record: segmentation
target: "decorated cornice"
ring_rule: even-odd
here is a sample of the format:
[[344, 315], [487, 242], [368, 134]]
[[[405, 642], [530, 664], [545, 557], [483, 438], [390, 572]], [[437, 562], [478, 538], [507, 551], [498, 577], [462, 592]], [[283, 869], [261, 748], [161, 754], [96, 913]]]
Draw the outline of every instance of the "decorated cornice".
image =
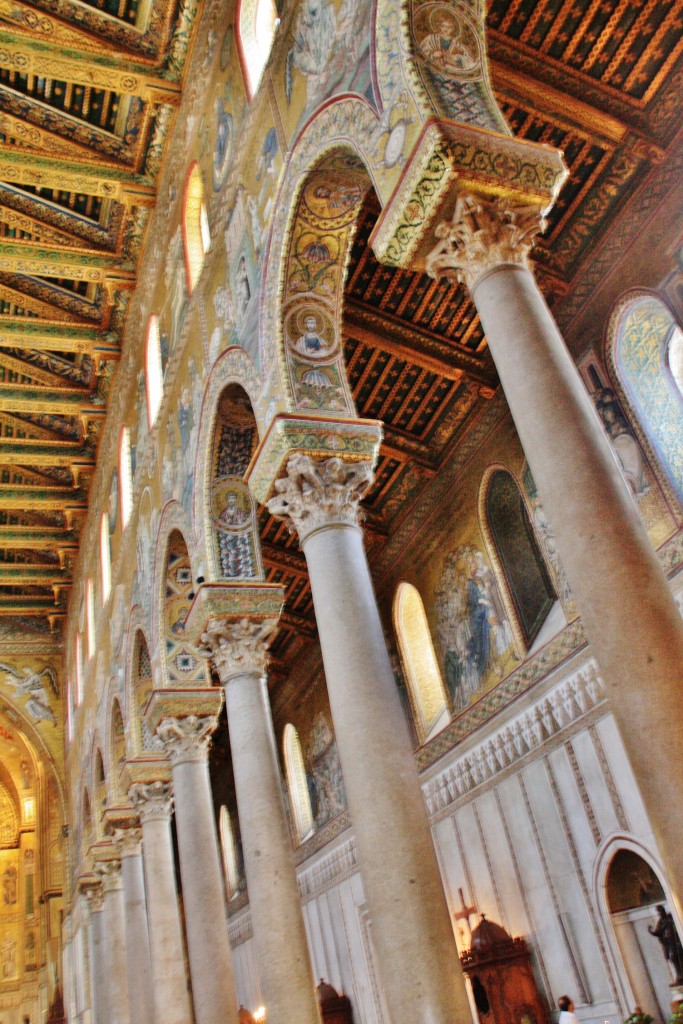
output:
[[458, 195], [463, 191], [485, 196], [506, 196], [510, 205], [531, 207], [543, 211], [551, 208], [567, 175], [561, 153], [549, 147], [469, 126], [433, 121], [426, 125], [394, 193], [379, 219], [370, 241], [379, 260], [394, 266], [424, 271], [426, 258], [435, 245], [434, 227], [439, 223], [452, 220]]
[[364, 462], [374, 467], [379, 451], [382, 434], [382, 426], [378, 421], [358, 419], [336, 419], [332, 420], [284, 413], [274, 417], [255, 453], [245, 478], [258, 501], [266, 503], [276, 490], [275, 484], [284, 474], [290, 458], [293, 454], [307, 456], [314, 461], [323, 461], [333, 456], [347, 463]]

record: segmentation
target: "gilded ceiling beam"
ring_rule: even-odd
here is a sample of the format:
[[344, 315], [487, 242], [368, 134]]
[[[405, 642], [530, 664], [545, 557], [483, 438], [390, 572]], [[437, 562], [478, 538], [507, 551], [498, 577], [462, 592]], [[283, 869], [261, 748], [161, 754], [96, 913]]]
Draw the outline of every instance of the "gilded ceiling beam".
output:
[[488, 353], [482, 355], [466, 349], [456, 341], [448, 339], [404, 321], [352, 299], [347, 298], [344, 307], [344, 336], [356, 338], [364, 345], [387, 352], [396, 357], [453, 382], [460, 382], [465, 374], [473, 380], [488, 386], [494, 386], [497, 382], [496, 373]]
[[[36, 323], [25, 317], [7, 318], [0, 317], [0, 346], [26, 350], [44, 350], [60, 352], [93, 353], [106, 358], [118, 357], [120, 353], [120, 345], [117, 336], [111, 332], [103, 332], [90, 328], [72, 327], [62, 324], [49, 325]], [[52, 309], [53, 317], [56, 310]]]
[[68, 531], [53, 527], [30, 527], [22, 525], [0, 525], [0, 550], [22, 550], [26, 549], [41, 550], [45, 549], [50, 550], [77, 550], [79, 546], [79, 540]]
[[90, 253], [72, 249], [60, 248], [19, 241], [12, 239], [2, 239], [0, 243], [0, 272], [73, 279], [95, 283], [102, 283], [106, 280], [115, 281], [135, 281], [135, 270], [130, 267], [121, 267], [119, 258], [115, 255]]
[[80, 509], [87, 509], [87, 495], [75, 489], [55, 486], [29, 485], [6, 483], [0, 483], [0, 510], [17, 510], [24, 511], [28, 509], [34, 511], [56, 510], [65, 512]]
[[41, 386], [16, 385], [0, 383], [0, 411], [61, 415], [98, 417], [106, 415], [106, 407], [102, 400], [94, 398], [91, 392], [72, 388], [52, 388]]
[[0, 283], [0, 298], [8, 303], [49, 320], [53, 320], [58, 317], [67, 321], [78, 322], [78, 318], [66, 311], [60, 310], [51, 304], [10, 286]]
[[[10, 227], [30, 234], [35, 242], [54, 245], [65, 245], [69, 247], [78, 247], [87, 249], [87, 245], [79, 235], [55, 227], [38, 218], [16, 210], [0, 202], [0, 222], [6, 224]], [[0, 130], [2, 130], [3, 120], [7, 115], [0, 113]]]
[[31, 438], [0, 437], [0, 465], [57, 466], [93, 466], [95, 462], [94, 453], [77, 443], [61, 441], [41, 441]]
[[49, 615], [53, 610], [57, 613], [55, 597], [32, 595], [24, 595], [6, 596], [2, 595], [0, 599], [0, 617], [13, 616], [37, 615], [42, 616]]
[[57, 565], [52, 565], [21, 563], [0, 563], [0, 586], [18, 586], [22, 585], [39, 586], [51, 586], [55, 584], [62, 584], [70, 582], [71, 576]]
[[57, 51], [48, 43], [35, 39], [31, 40], [11, 31], [0, 31], [0, 67], [18, 73], [67, 82], [126, 95], [141, 96], [145, 101], [153, 103], [178, 104], [181, 93], [180, 84], [150, 73], [148, 69], [119, 57], [114, 59], [61, 48]]
[[55, 189], [116, 200], [129, 205], [154, 205], [155, 186], [148, 177], [119, 168], [105, 167], [99, 162], [85, 162], [65, 161], [33, 154], [16, 147], [3, 147], [0, 153], [0, 181], [6, 181], [16, 185]]

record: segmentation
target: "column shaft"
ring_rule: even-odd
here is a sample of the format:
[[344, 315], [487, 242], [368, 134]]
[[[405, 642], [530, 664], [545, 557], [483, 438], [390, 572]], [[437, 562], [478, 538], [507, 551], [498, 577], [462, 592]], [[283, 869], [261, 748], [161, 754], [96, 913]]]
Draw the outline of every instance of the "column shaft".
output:
[[154, 1010], [151, 962], [144, 874], [141, 851], [134, 854], [123, 855], [121, 859], [124, 896], [127, 964], [130, 1013], [130, 1024], [154, 1024]]
[[109, 1024], [109, 989], [108, 980], [109, 976], [106, 958], [106, 933], [104, 907], [97, 909], [91, 907], [89, 932], [90, 936], [91, 992], [91, 1000], [94, 1024]]
[[380, 977], [393, 1024], [450, 1024], [471, 1019], [469, 1006], [406, 724], [400, 707], [359, 528], [339, 523], [309, 532], [302, 543], [308, 566], [333, 719], [365, 890], [368, 900]]
[[109, 1012], [106, 1024], [130, 1024], [128, 985], [123, 892], [120, 884], [115, 888], [105, 889], [104, 905], [104, 915], [106, 924], [105, 953], [107, 977], [108, 1005]]
[[258, 672], [231, 677], [225, 688], [228, 723], [252, 926], [259, 966], [259, 975], [270, 1024], [319, 1024], [320, 1018], [284, 806], [266, 679]]
[[206, 755], [202, 761], [187, 761], [173, 765], [176, 820], [193, 997], [196, 1024], [237, 1024], [237, 1004], [233, 978], [232, 961], [225, 908], [225, 897]]
[[143, 849], [154, 995], [155, 1021], [164, 1024], [192, 1024], [192, 1015], [186, 977], [181, 924], [176, 887], [171, 834], [169, 817], [144, 818], [142, 813]]
[[683, 794], [683, 763], [672, 755], [680, 740], [681, 680], [683, 676], [683, 625], [664, 575], [575, 366], [530, 271], [506, 264], [483, 276], [473, 287], [473, 294], [510, 409], [550, 521], [590, 641], [612, 700], [611, 708], [620, 729], [662, 853], [681, 920], [683, 907], [683, 818], [672, 811], [671, 794]]

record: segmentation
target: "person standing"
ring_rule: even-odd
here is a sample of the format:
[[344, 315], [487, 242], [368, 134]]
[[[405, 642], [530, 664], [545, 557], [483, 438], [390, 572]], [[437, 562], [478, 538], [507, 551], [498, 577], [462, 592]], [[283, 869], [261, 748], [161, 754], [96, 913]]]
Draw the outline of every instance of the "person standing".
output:
[[558, 1006], [560, 1011], [558, 1024], [579, 1024], [578, 1019], [574, 1012], [574, 1004], [572, 998], [566, 995], [562, 995], [558, 1000]]

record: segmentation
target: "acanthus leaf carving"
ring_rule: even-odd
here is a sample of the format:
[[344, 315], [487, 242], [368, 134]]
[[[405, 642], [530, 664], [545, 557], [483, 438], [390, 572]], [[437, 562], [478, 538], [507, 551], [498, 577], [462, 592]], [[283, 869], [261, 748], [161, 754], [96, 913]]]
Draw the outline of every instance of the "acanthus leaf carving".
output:
[[209, 715], [203, 716], [189, 715], [185, 717], [174, 718], [172, 717], [164, 718], [157, 727], [156, 732], [163, 742], [167, 755], [173, 765], [190, 762], [201, 762], [207, 759], [212, 735], [217, 727], [218, 721], [216, 716]]
[[358, 505], [371, 486], [374, 477], [371, 464], [365, 461], [348, 463], [338, 456], [317, 462], [307, 455], [296, 453], [289, 458], [286, 477], [275, 481], [276, 495], [267, 502], [268, 511], [274, 516], [285, 520], [291, 532], [296, 531], [302, 544], [313, 531], [335, 524], [358, 526], [362, 513]]
[[253, 674], [263, 675], [266, 671], [268, 662], [268, 646], [278, 622], [277, 616], [255, 620], [244, 618], [238, 621], [231, 621], [215, 618], [211, 619], [196, 646], [199, 653], [213, 661], [222, 683], [226, 685], [230, 678], [240, 675]]

